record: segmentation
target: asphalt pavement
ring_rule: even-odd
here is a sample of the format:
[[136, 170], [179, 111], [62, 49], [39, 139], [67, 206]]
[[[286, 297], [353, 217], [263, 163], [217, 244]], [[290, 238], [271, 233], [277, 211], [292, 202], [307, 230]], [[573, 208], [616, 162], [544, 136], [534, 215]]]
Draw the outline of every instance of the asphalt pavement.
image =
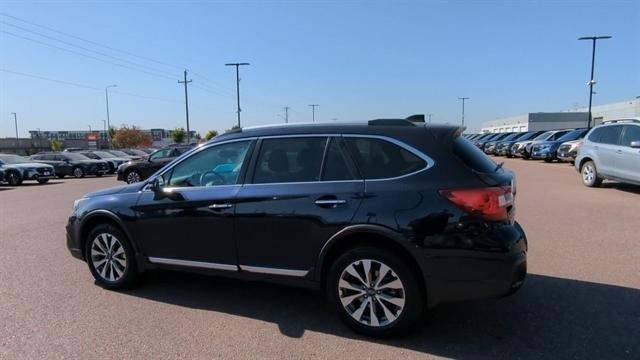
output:
[[114, 177], [55, 180], [46, 185], [0, 186], [0, 359], [103, 358], [271, 358], [357, 358], [396, 359], [400, 358], [507, 359], [640, 359], [640, 187], [606, 183], [604, 188], [592, 189], [583, 186], [576, 171], [569, 164], [553, 164], [515, 159], [499, 159], [517, 174], [516, 216], [529, 238], [528, 276], [524, 287], [514, 296], [496, 300], [444, 305], [430, 310], [423, 325], [413, 333], [396, 339], [378, 340], [356, 335], [344, 326], [319, 294], [313, 291], [270, 284], [247, 282], [158, 270], [147, 274], [140, 287], [125, 291], [108, 291], [96, 286], [85, 263], [71, 257], [65, 246], [65, 224], [74, 200], [87, 192], [118, 185]]

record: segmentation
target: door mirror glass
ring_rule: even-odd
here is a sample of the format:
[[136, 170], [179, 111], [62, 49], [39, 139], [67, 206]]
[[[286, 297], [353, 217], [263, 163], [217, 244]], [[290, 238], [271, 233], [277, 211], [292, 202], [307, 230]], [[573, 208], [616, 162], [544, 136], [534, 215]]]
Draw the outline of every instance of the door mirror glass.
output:
[[636, 141], [632, 141], [630, 144], [630, 147], [633, 148], [640, 148], [640, 140]]

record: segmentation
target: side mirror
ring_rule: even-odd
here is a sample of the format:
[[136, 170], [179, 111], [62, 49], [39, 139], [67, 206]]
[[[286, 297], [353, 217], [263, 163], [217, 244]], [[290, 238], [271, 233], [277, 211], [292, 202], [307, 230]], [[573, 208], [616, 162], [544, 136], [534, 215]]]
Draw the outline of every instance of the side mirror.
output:
[[159, 181], [157, 177], [156, 176], [149, 184], [149, 190], [150, 190], [155, 193], [161, 192], [161, 186]]
[[633, 141], [630, 143], [630, 147], [633, 148], [640, 148], [640, 141]]

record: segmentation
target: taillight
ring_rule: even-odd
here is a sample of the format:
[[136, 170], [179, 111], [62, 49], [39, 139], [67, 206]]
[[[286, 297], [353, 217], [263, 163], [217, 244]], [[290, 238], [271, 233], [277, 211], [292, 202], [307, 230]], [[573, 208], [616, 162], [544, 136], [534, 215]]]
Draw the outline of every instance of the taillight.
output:
[[487, 220], [496, 221], [508, 220], [509, 207], [513, 205], [514, 199], [511, 186], [505, 186], [503, 187], [495, 187], [466, 189], [444, 190], [440, 191], [441, 194], [460, 208], [470, 213], [481, 217]]

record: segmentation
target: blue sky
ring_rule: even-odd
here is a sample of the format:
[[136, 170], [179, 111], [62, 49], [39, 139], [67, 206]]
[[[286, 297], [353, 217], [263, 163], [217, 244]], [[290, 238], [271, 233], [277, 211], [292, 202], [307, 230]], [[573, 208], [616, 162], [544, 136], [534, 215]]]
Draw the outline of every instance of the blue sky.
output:
[[[102, 119], [106, 119], [103, 86], [117, 84], [110, 97], [111, 125], [172, 128], [185, 126], [183, 89], [177, 82], [184, 66], [191, 71], [190, 112], [192, 128], [203, 133], [209, 129], [226, 130], [235, 124], [235, 73], [225, 62], [246, 61], [252, 65], [241, 69], [242, 117], [244, 126], [283, 122], [283, 106], [291, 106], [290, 121], [311, 121], [310, 103], [320, 104], [316, 111], [317, 121], [350, 121], [384, 117], [402, 117], [416, 113], [433, 113], [433, 122], [460, 122], [460, 96], [468, 96], [466, 119], [471, 129], [478, 129], [482, 121], [532, 111], [557, 111], [587, 104], [591, 43], [576, 40], [580, 35], [613, 35], [613, 39], [599, 42], [596, 63], [596, 85], [595, 105], [640, 97], [640, 2], [634, 1], [298, 1], [232, 1], [218, 2], [166, 1], [146, 2], [104, 1], [2, 2], [0, 12], [117, 49], [124, 53], [56, 33], [0, 14], [0, 137], [15, 136], [11, 112], [18, 113], [20, 135], [35, 127], [44, 130], [102, 128]], [[155, 76], [42, 45], [46, 43], [128, 66], [142, 65], [145, 70], [162, 74]], [[15, 74], [27, 74], [84, 85], [89, 89]], [[112, 57], [106, 57], [53, 40], [59, 39]]]

